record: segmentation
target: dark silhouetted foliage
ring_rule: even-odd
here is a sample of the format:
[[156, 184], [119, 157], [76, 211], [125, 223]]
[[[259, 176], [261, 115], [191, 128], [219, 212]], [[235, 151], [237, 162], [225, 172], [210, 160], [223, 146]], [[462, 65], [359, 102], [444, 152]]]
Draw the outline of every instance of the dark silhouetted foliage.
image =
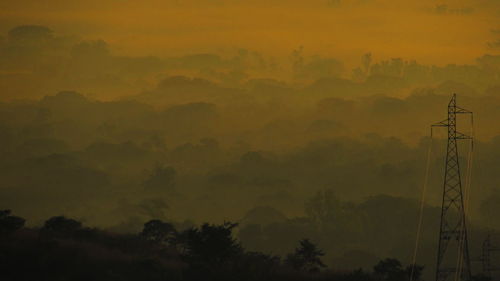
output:
[[178, 237], [177, 245], [182, 249], [182, 255], [188, 262], [195, 263], [220, 264], [238, 256], [242, 253], [242, 247], [232, 236], [232, 231], [238, 224], [227, 222], [221, 225], [204, 224], [199, 228], [191, 228], [183, 231]]
[[23, 218], [11, 215], [11, 210], [0, 210], [0, 234], [8, 234], [18, 230], [24, 226], [25, 221]]
[[[41, 229], [21, 228], [24, 220], [9, 229], [18, 230], [0, 239], [0, 275], [2, 281], [32, 280], [82, 280], [162, 281], [166, 280], [173, 281], [234, 281], [305, 281], [311, 280], [324, 281], [407, 281], [411, 267], [404, 268], [397, 259], [386, 259], [379, 262], [374, 268], [374, 273], [361, 270], [338, 272], [327, 269], [319, 270], [327, 266], [320, 259], [325, 253], [307, 239], [302, 239], [294, 253], [288, 255], [284, 262], [277, 256], [260, 252], [246, 251], [233, 236], [233, 231], [237, 224], [228, 222], [220, 225], [208, 223], [179, 232], [170, 223], [159, 220], [151, 220], [144, 224], [144, 230], [138, 234], [118, 234], [83, 226], [81, 222], [61, 216], [49, 218]], [[0, 211], [0, 223], [11, 217], [9, 210]], [[416, 276], [420, 276], [423, 267], [416, 265]], [[479, 278], [474, 281], [487, 281]]]
[[147, 240], [152, 241], [156, 243], [165, 244], [172, 242], [177, 233], [173, 225], [169, 223], [159, 220], [151, 220], [144, 224], [143, 230], [140, 235]]
[[285, 261], [286, 263], [296, 270], [312, 273], [320, 271], [320, 269], [327, 266], [322, 262], [321, 257], [325, 255], [325, 254], [322, 250], [318, 249], [316, 245], [311, 242], [307, 239], [301, 239], [299, 247], [295, 249], [295, 252], [288, 255]]
[[44, 223], [43, 230], [51, 231], [61, 233], [68, 233], [73, 232], [79, 229], [81, 229], [82, 225], [82, 223], [73, 219], [67, 218], [63, 216], [56, 216], [51, 218]]
[[410, 280], [413, 271], [413, 280], [419, 280], [421, 276], [423, 270], [423, 266], [417, 265], [410, 265], [404, 268], [399, 260], [391, 258], [387, 258], [382, 260], [376, 265], [374, 267], [374, 273], [377, 279], [378, 280], [389, 281]]

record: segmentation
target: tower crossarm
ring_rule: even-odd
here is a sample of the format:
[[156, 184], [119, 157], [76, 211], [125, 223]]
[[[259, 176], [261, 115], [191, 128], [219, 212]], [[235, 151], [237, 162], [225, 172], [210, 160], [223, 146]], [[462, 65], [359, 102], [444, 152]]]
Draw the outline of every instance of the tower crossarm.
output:
[[455, 138], [457, 139], [461, 139], [462, 140], [467, 139], [471, 140], [474, 139], [470, 136], [457, 131], [456, 130], [456, 134]]
[[460, 114], [472, 114], [474, 113], [470, 111], [462, 108], [455, 105], [455, 112], [453, 113]]
[[447, 119], [444, 120], [431, 125], [431, 127], [448, 127], [449, 125], [449, 120]]

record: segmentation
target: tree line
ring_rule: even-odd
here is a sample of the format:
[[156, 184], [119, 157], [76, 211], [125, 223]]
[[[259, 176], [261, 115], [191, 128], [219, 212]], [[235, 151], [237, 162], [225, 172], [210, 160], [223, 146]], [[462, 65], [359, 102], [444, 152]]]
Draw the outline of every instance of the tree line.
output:
[[283, 257], [263, 252], [247, 251], [233, 235], [236, 223], [211, 224], [207, 223], [178, 231], [172, 223], [154, 219], [146, 222], [141, 232], [136, 234], [123, 234], [111, 233], [100, 229], [85, 227], [80, 221], [62, 216], [50, 217], [40, 228], [24, 227], [25, 220], [12, 214], [10, 210], [2, 210], [0, 214], [0, 274], [3, 280], [250, 280], [352, 280], [393, 281], [420, 280], [424, 266], [403, 265], [396, 259], [386, 258], [374, 265], [373, 270], [337, 271], [328, 268], [321, 259], [326, 253], [310, 239], [305, 238], [298, 241], [295, 250]]

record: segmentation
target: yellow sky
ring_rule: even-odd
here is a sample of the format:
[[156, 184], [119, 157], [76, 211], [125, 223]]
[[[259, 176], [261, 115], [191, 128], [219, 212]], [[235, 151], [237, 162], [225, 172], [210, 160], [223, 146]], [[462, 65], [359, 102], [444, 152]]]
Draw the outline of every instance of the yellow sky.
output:
[[[14, 26], [24, 24], [40, 24], [50, 26], [56, 33], [77, 35], [87, 39], [104, 39], [110, 43], [114, 51], [122, 54], [170, 56], [196, 52], [222, 52], [236, 48], [245, 48], [276, 56], [288, 56], [293, 49], [303, 45], [306, 54], [317, 54], [335, 57], [353, 65], [358, 63], [360, 55], [371, 51], [376, 59], [399, 57], [416, 60], [423, 63], [471, 63], [477, 57], [485, 53], [499, 53], [499, 49], [490, 49], [486, 43], [499, 39], [491, 30], [500, 29], [500, 2], [495, 0], [418, 1], [372, 0], [340, 0], [340, 5], [331, 0], [255, 0], [251, 1], [235, 0], [152, 0], [138, 1], [116, 0], [89, 0], [85, 1], [65, 0], [23, 1], [1, 0], [0, 5], [0, 29], [4, 33]], [[448, 5], [444, 13], [437, 13], [436, 5]]]

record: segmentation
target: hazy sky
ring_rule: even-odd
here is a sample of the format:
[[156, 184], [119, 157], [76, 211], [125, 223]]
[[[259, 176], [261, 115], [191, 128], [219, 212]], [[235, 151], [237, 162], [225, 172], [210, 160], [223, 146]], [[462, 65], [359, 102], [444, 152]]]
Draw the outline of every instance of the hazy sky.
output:
[[276, 56], [289, 55], [294, 48], [304, 46], [305, 52], [340, 58], [349, 65], [357, 64], [362, 53], [372, 52], [377, 59], [400, 57], [417, 60], [422, 63], [470, 63], [484, 53], [499, 54], [500, 48], [488, 46], [488, 42], [500, 41], [500, 34], [494, 31], [500, 29], [500, 0], [457, 0], [453, 1], [407, 0], [403, 1], [385, 0], [265, 0], [242, 1], [234, 0], [152, 0], [138, 1], [116, 0], [90, 0], [86, 1], [66, 0], [25, 1], [1, 0], [0, 5], [0, 31], [4, 33], [16, 26], [26, 24], [46, 25], [58, 34], [75, 35], [87, 39], [103, 39], [109, 42], [114, 52], [122, 54], [170, 56], [196, 52], [223, 52], [236, 48], [245, 48]]

